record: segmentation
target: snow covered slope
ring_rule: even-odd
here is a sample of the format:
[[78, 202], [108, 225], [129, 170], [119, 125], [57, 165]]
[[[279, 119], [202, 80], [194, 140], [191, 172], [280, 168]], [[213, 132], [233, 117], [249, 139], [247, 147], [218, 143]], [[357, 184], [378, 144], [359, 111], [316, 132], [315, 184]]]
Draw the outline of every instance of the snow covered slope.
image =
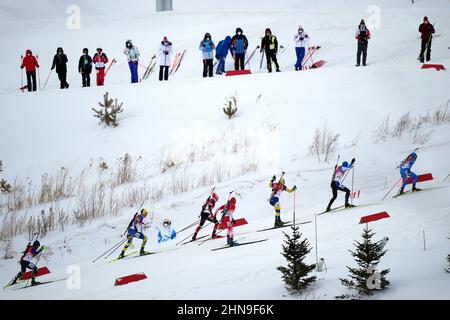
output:
[[[289, 299], [276, 267], [285, 263], [280, 253], [283, 239], [282, 230], [255, 232], [273, 224], [273, 209], [268, 203], [270, 177], [285, 170], [287, 186], [297, 185], [296, 214], [300, 222], [314, 221], [314, 213], [323, 211], [330, 197], [329, 182], [336, 154], [347, 161], [356, 156], [355, 189], [362, 192], [357, 204], [377, 202], [376, 205], [318, 216], [318, 254], [325, 259], [329, 271], [317, 274], [319, 280], [306, 298], [331, 299], [346, 292], [339, 281], [354, 263], [348, 251], [361, 232], [360, 216], [387, 210], [392, 217], [372, 224], [378, 238], [389, 236], [388, 250], [381, 267], [392, 268], [388, 278], [392, 284], [388, 291], [375, 295], [375, 299], [450, 298], [445, 259], [450, 247], [448, 239], [450, 220], [449, 182], [443, 180], [449, 172], [448, 159], [450, 152], [450, 124], [433, 127], [429, 140], [421, 147], [414, 171], [418, 173], [434, 173], [434, 181], [424, 183], [422, 187], [441, 187], [418, 194], [378, 202], [398, 178], [396, 166], [416, 145], [408, 136], [375, 144], [374, 133], [387, 115], [396, 118], [407, 112], [416, 116], [435, 111], [447, 102], [450, 76], [447, 71], [421, 70], [416, 62], [419, 46], [416, 29], [423, 16], [428, 15], [441, 36], [434, 38], [432, 61], [449, 66], [449, 1], [416, 1], [416, 6], [381, 1], [381, 29], [373, 29], [369, 50], [369, 67], [354, 68], [356, 45], [353, 36], [357, 23], [372, 2], [326, 1], [286, 1], [279, 7], [270, 1], [246, 2], [236, 11], [205, 0], [183, 7], [175, 2], [175, 13], [153, 14], [133, 9], [119, 18], [111, 8], [80, 2], [86, 13], [80, 30], [67, 30], [65, 16], [57, 16], [64, 5], [44, 0], [42, 6], [49, 15], [43, 20], [36, 17], [36, 4], [29, 3], [27, 14], [14, 5], [2, 5], [2, 37], [9, 49], [0, 51], [0, 65], [4, 75], [0, 81], [0, 158], [4, 166], [0, 178], [39, 181], [44, 173], [68, 167], [74, 176], [101, 157], [110, 164], [127, 152], [136, 160], [140, 155], [140, 176], [132, 185], [142, 189], [149, 186], [176, 186], [175, 182], [222, 174], [216, 185], [222, 204], [231, 190], [237, 190], [237, 217], [245, 217], [250, 224], [235, 229], [236, 238], [243, 241], [270, 238], [264, 243], [213, 252], [209, 251], [224, 244], [224, 239], [178, 247], [173, 243], [157, 246], [155, 226], [164, 218], [171, 218], [176, 231], [194, 221], [212, 186], [205, 183], [184, 193], [170, 192], [155, 205], [154, 225], [149, 229], [148, 250], [178, 249], [145, 257], [112, 263], [91, 260], [117, 242], [135, 208], [121, 208], [118, 215], [99, 218], [80, 227], [71, 225], [63, 231], [53, 231], [41, 239], [54, 253], [47, 265], [52, 272], [41, 281], [67, 277], [67, 266], [74, 265], [81, 267], [81, 289], [71, 291], [64, 280], [24, 290], [0, 290], [0, 299], [120, 299], [124, 298], [173, 299], [239, 298], [246, 299]], [[201, 79], [202, 60], [197, 46], [205, 32], [210, 32], [216, 43], [238, 26], [243, 28], [254, 49], [266, 27], [270, 27], [288, 49], [279, 59], [284, 72], [270, 75], [259, 71], [259, 57], [252, 62], [252, 76]], [[167, 35], [174, 43], [176, 50], [187, 49], [188, 53], [178, 73], [166, 83], [160, 83], [154, 78], [130, 86], [128, 68], [122, 52], [124, 41], [131, 37], [140, 48], [143, 63], [150, 59], [163, 35]], [[29, 47], [38, 53], [41, 61], [41, 82], [46, 76], [57, 46], [63, 46], [69, 57], [69, 90], [59, 91], [54, 73], [45, 91], [22, 95], [17, 89], [21, 81], [18, 66], [20, 53]], [[93, 49], [101, 45], [109, 56], [120, 60], [111, 70], [104, 88], [82, 89], [76, 63], [83, 47]], [[301, 72], [292, 72], [295, 55], [291, 38], [299, 23], [305, 26], [314, 43], [322, 46], [318, 58], [328, 61], [323, 68]], [[339, 148], [330, 163], [319, 162], [307, 153], [316, 129], [325, 125], [339, 136]], [[106, 91], [125, 104], [118, 128], [100, 127], [91, 112]], [[17, 271], [17, 253], [13, 259], [0, 260], [0, 283], [6, 283]], [[150, 279], [121, 287], [113, 287], [115, 277], [145, 271]], [[225, 98], [236, 93], [238, 100], [237, 116], [229, 121], [222, 111]], [[282, 194], [282, 219], [290, 220], [293, 212], [293, 195]], [[183, 164], [162, 174], [158, 168], [162, 153]], [[35, 215], [53, 204], [46, 203], [13, 213], [17, 215]], [[315, 248], [314, 223], [301, 225], [301, 230]], [[69, 213], [76, 207], [75, 196], [58, 203]], [[24, 235], [13, 240], [13, 250], [19, 253], [26, 241]], [[95, 182], [100, 174], [92, 168], [85, 179]], [[426, 237], [427, 250], [423, 250], [423, 231]], [[312, 252], [307, 261], [314, 264], [315, 256]], [[190, 230], [180, 234], [178, 240], [188, 236]], [[152, 201], [147, 200], [144, 205], [151, 209]], [[343, 204], [341, 194], [335, 204]], [[209, 225], [201, 234], [211, 231]]]

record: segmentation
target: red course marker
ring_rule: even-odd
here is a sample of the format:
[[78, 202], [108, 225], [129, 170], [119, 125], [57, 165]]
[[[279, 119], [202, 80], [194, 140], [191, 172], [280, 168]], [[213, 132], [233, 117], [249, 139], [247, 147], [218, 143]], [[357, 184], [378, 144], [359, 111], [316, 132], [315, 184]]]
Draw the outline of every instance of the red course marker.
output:
[[144, 274], [146, 273], [137, 273], [139, 274], [134, 274], [116, 279], [115, 282], [115, 286], [124, 285], [129, 283], [138, 281], [146, 279], [148, 277]]

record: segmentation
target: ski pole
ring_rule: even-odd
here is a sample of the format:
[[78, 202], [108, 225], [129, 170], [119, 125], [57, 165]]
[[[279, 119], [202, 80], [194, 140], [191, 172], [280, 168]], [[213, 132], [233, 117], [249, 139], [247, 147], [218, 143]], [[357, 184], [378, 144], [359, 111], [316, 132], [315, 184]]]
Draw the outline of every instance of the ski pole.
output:
[[[175, 244], [177, 245], [184, 242], [186, 240], [190, 237], [192, 237], [195, 233], [195, 232], [189, 235], [188, 236], [177, 243]], [[212, 223], [210, 222], [208, 223], [204, 226], [202, 227], [206, 227]]]
[[351, 195], [351, 205], [353, 205], [353, 195], [354, 179], [354, 167], [353, 165], [352, 172], [352, 180]]
[[380, 201], [382, 201], [387, 197], [390, 192], [391, 194], [391, 192], [397, 184], [401, 181], [402, 177], [401, 176], [391, 188]]
[[46, 80], [44, 86], [42, 90], [45, 90], [45, 88], [50, 77], [52, 72], [52, 71], [51, 69]]
[[448, 175], [444, 178], [443, 182], [445, 182], [450, 175], [450, 174]]
[[23, 93], [23, 86], [24, 88], [23, 83], [23, 67], [22, 69], [23, 61], [23, 55], [21, 55], [21, 87], [20, 87]]
[[125, 240], [126, 239], [122, 239], [119, 243], [116, 244], [112, 247], [103, 253], [91, 262], [96, 262], [96, 261], [107, 253], [111, 251], [111, 250], [117, 246], [120, 246]]
[[340, 157], [340, 155], [338, 155], [335, 167], [334, 166], [334, 170], [332, 176], [331, 182], [333, 182], [336, 172], [336, 168], [337, 169]]
[[[202, 241], [198, 244], [199, 246], [206, 242], [207, 241], [211, 239], [212, 238], [207, 238], [207, 239]], [[217, 235], [224, 231], [226, 229], [222, 229], [220, 230], [215, 234]], [[222, 221], [218, 222], [221, 223], [221, 222]]]
[[201, 219], [197, 219], [196, 221], [183, 228], [183, 229], [177, 232], [177, 234], [179, 234], [184, 231], [197, 224]]
[[[38, 267], [37, 266], [41, 256], [42, 256], [42, 251], [44, 250], [43, 248], [41, 252], [40, 252], [35, 264], [36, 269], [38, 269]], [[27, 287], [29, 282], [29, 280], [33, 278], [33, 274], [32, 272], [32, 277], [27, 280], [25, 287]]]
[[417, 151], [420, 147], [418, 147], [414, 149], [413, 152], [412, 152], [400, 163], [401, 164], [397, 166], [396, 169], [398, 169], [405, 163], [408, 158], [408, 156], [412, 153]]
[[[41, 91], [41, 85], [40, 76], [39, 67], [37, 67], [38, 83], [39, 91]], [[39, 66], [39, 59], [37, 54], [36, 57], [38, 64]]]
[[132, 219], [124, 232], [123, 235], [125, 235], [130, 227], [136, 216], [139, 212], [143, 205], [145, 201], [146, 200], [143, 200], [138, 210], [134, 215]]
[[116, 246], [106, 257], [105, 255], [105, 259], [106, 259], [114, 253], [121, 245], [127, 241], [128, 241], [128, 238], [125, 238], [121, 244]]

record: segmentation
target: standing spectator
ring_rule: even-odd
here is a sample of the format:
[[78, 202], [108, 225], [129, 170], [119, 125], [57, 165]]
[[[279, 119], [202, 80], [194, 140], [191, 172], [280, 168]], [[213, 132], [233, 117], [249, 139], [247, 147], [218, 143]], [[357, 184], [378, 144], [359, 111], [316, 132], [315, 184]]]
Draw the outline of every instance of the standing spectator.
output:
[[138, 68], [139, 58], [140, 54], [138, 49], [137, 46], [133, 45], [132, 41], [127, 39], [126, 43], [126, 47], [124, 51], [124, 53], [127, 57], [131, 75], [131, 83], [136, 83], [139, 81], [138, 78]]
[[103, 53], [102, 48], [97, 48], [97, 51], [93, 58], [93, 63], [94, 61], [97, 77], [97, 86], [102, 86], [104, 85], [105, 71], [106, 64], [108, 63], [108, 59], [105, 53]]
[[245, 35], [243, 35], [243, 31], [239, 26], [236, 30], [236, 34], [233, 37], [231, 41], [232, 48], [234, 52], [235, 64], [235, 70], [244, 70], [245, 68], [245, 55], [249, 44], [247, 39]]
[[60, 88], [63, 89], [68, 89], [69, 85], [66, 80], [67, 76], [67, 65], [68, 59], [66, 55], [61, 47], [59, 47], [58, 49], [57, 47], [57, 52], [54, 57], [51, 69], [52, 70], [56, 68], [56, 72], [60, 81]]
[[79, 61], [78, 70], [82, 77], [82, 86], [85, 87], [90, 87], [90, 75], [92, 71], [92, 58], [89, 56], [87, 47], [83, 49], [83, 55], [80, 57]]
[[427, 16], [426, 15], [423, 19], [423, 23], [419, 25], [419, 31], [421, 34], [421, 49], [419, 57], [419, 59], [423, 64], [424, 62], [424, 57], [425, 51], [427, 51], [426, 56], [426, 62], [430, 61], [431, 57], [431, 52], [432, 36], [435, 32], [434, 26], [430, 23]]
[[360, 23], [356, 32], [355, 37], [358, 41], [357, 54], [357, 61], [356, 66], [358, 67], [360, 66], [361, 58], [361, 53], [363, 57], [363, 66], [366, 66], [367, 56], [368, 41], [370, 38], [370, 32], [368, 28], [366, 27], [364, 19], [361, 19]]
[[228, 36], [223, 40], [221, 40], [218, 44], [216, 48], [216, 59], [219, 60], [216, 72], [216, 74], [220, 75], [225, 72], [225, 64], [226, 58], [229, 50], [232, 56], [234, 55], [233, 49], [231, 45], [231, 38], [232, 37]]
[[206, 33], [203, 40], [200, 43], [199, 48], [202, 52], [203, 64], [203, 76], [204, 78], [208, 76], [213, 78], [213, 66], [214, 50], [216, 47], [213, 41], [212, 41], [210, 33]]
[[26, 72], [27, 82], [27, 88], [29, 92], [38, 90], [37, 89], [36, 82], [36, 68], [40, 68], [37, 60], [30, 49], [26, 49], [26, 54], [22, 61], [21, 68], [25, 68]]
[[294, 37], [294, 41], [296, 45], [296, 48], [295, 46], [297, 60], [295, 66], [295, 70], [297, 71], [302, 70], [302, 62], [305, 55], [305, 47], [307, 46], [310, 39], [308, 33], [306, 33], [301, 25], [298, 28], [298, 32]]
[[273, 72], [272, 71], [272, 60], [275, 64], [276, 68], [276, 72], [280, 72], [279, 65], [277, 61], [276, 52], [277, 54], [278, 48], [278, 42], [276, 36], [273, 35], [269, 27], [265, 31], [265, 35], [262, 39], [260, 48], [260, 52], [261, 52], [265, 51], [267, 63], [267, 68], [269, 73]]
[[159, 81], [163, 81], [163, 79], [167, 81], [169, 76], [169, 67], [171, 63], [171, 56], [173, 51], [172, 47], [172, 43], [168, 40], [166, 36], [164, 36], [163, 40], [160, 45], [158, 50], [159, 62], [160, 69], [159, 74]]

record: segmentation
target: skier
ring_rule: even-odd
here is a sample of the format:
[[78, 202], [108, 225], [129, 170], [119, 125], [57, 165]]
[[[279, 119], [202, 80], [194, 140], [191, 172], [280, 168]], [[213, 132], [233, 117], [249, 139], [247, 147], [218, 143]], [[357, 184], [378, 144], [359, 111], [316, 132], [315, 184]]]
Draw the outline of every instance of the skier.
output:
[[346, 171], [350, 170], [355, 162], [355, 157], [351, 161], [350, 166], [347, 161], [344, 161], [340, 167], [335, 167], [335, 171], [332, 179], [331, 186], [332, 191], [333, 195], [327, 207], [325, 212], [331, 211], [331, 206], [337, 197], [337, 190], [345, 192], [345, 208], [354, 207], [354, 205], [349, 204], [350, 190], [341, 183], [343, 179]]
[[158, 236], [158, 243], [166, 242], [167, 241], [176, 238], [176, 234], [175, 230], [171, 227], [171, 220], [169, 219], [164, 219], [163, 222], [163, 228], [161, 229], [159, 229]]
[[34, 258], [40, 254], [45, 248], [44, 246], [41, 246], [40, 242], [37, 240], [32, 243], [32, 246], [29, 242], [20, 260], [21, 270], [16, 276], [10, 285], [16, 284], [17, 282], [26, 271], [26, 269], [32, 269], [31, 285], [34, 286], [40, 283], [35, 280], [38, 270], [37, 266], [33, 262]]
[[143, 234], [143, 220], [147, 217], [147, 213], [148, 213], [146, 208], [143, 208], [140, 213], [141, 214], [136, 215], [129, 229], [128, 230], [127, 238], [128, 240], [125, 246], [122, 250], [118, 258], [119, 259], [123, 258], [128, 247], [132, 244], [133, 238], [138, 238], [143, 240], [141, 245], [140, 254], [140, 255], [144, 255], [148, 252], [144, 251], [145, 245], [147, 241], [147, 236]]
[[206, 33], [203, 39], [200, 43], [199, 48], [202, 52], [203, 64], [203, 76], [204, 78], [208, 76], [213, 78], [213, 65], [214, 51], [216, 47], [213, 41], [212, 41], [210, 33]]
[[301, 25], [298, 28], [298, 32], [294, 37], [294, 41], [296, 45], [295, 49], [296, 53], [297, 60], [295, 66], [295, 70], [297, 71], [302, 70], [302, 62], [305, 55], [305, 47], [307, 46], [310, 39], [308, 33], [306, 33]]
[[224, 73], [225, 71], [225, 63], [228, 52], [229, 50], [232, 56], [234, 55], [233, 49], [231, 45], [231, 38], [232, 37], [228, 36], [223, 40], [221, 40], [218, 44], [216, 48], [216, 59], [219, 60], [216, 72], [216, 74], [220, 75]]
[[80, 58], [79, 61], [78, 70], [82, 77], [82, 86], [85, 87], [90, 87], [90, 75], [92, 71], [92, 58], [89, 56], [87, 47], [83, 49], [83, 54]]
[[356, 67], [360, 67], [361, 57], [361, 53], [363, 57], [363, 66], [366, 66], [367, 55], [368, 41], [371, 37], [369, 29], [366, 27], [364, 19], [361, 19], [361, 20], [356, 32], [355, 37], [358, 41], [357, 52], [357, 60]]
[[245, 68], [245, 55], [249, 44], [247, 39], [245, 35], [243, 35], [243, 30], [239, 27], [237, 28], [236, 29], [236, 33], [233, 37], [231, 41], [231, 45], [233, 49], [235, 62], [235, 70], [244, 70]]
[[214, 224], [218, 223], [217, 219], [215, 217], [212, 212], [218, 199], [219, 199], [216, 193], [213, 192], [203, 205], [202, 208], [200, 215], [200, 222], [196, 229], [192, 238], [192, 241], [195, 241], [199, 232], [207, 220], [214, 223]]
[[212, 239], [217, 238], [216, 232], [219, 227], [222, 223], [227, 225], [227, 243], [229, 246], [233, 246], [237, 244], [233, 239], [234, 237], [234, 232], [233, 227], [236, 223], [233, 216], [233, 212], [235, 211], [236, 205], [236, 199], [232, 196], [229, 201], [225, 204], [219, 207], [214, 214], [214, 218], [216, 217], [218, 212], [221, 211], [222, 215], [221, 219], [215, 224], [212, 235]]
[[278, 50], [278, 42], [276, 36], [273, 35], [269, 27], [265, 31], [265, 35], [262, 39], [260, 48], [260, 52], [262, 53], [264, 49], [265, 53], [267, 62], [267, 68], [269, 73], [273, 72], [272, 71], [272, 60], [275, 64], [276, 68], [276, 72], [280, 72], [279, 66], [276, 55]]
[[159, 62], [160, 69], [159, 74], [159, 81], [168, 80], [169, 74], [169, 67], [171, 63], [171, 58], [173, 50], [172, 47], [172, 43], [168, 40], [166, 36], [164, 36], [163, 40], [160, 45], [158, 50]]
[[97, 48], [97, 52], [95, 54], [93, 58], [93, 63], [94, 61], [97, 77], [97, 86], [104, 86], [105, 69], [107, 62], [108, 64], [108, 59], [106, 54], [102, 51], [102, 48]]
[[21, 68], [21, 69], [25, 68], [26, 72], [27, 82], [27, 88], [29, 92], [38, 90], [37, 89], [36, 82], [36, 68], [40, 68], [37, 60], [30, 49], [26, 49], [26, 54], [22, 61]]
[[138, 81], [138, 68], [139, 58], [140, 54], [138, 48], [133, 44], [131, 40], [127, 40], [126, 43], [126, 47], [124, 51], [124, 53], [127, 57], [130, 70], [131, 74], [131, 83], [137, 83]]
[[288, 191], [286, 192], [291, 193], [297, 189], [298, 188], [294, 185], [292, 189], [286, 187], [284, 178], [281, 178], [279, 182], [277, 183], [275, 182], [276, 178], [275, 174], [269, 183], [269, 187], [272, 188], [272, 192], [271, 196], [269, 200], [270, 205], [274, 206], [275, 212], [275, 219], [274, 226], [275, 228], [283, 226], [286, 222], [281, 221], [281, 209], [279, 201], [280, 194], [284, 191]]
[[421, 63], [424, 63], [424, 57], [425, 51], [427, 51], [426, 56], [426, 62], [430, 61], [431, 57], [431, 52], [432, 36], [435, 32], [434, 26], [430, 23], [427, 16], [426, 15], [423, 19], [423, 23], [419, 25], [419, 31], [421, 34], [421, 49], [419, 57]]
[[410, 177], [413, 179], [412, 190], [412, 192], [419, 191], [421, 191], [421, 189], [417, 188], [416, 185], [418, 177], [415, 173], [411, 171], [411, 169], [417, 158], [417, 154], [414, 152], [409, 155], [401, 165], [400, 168], [400, 172], [402, 179], [402, 185], [399, 194], [403, 194], [404, 193], [404, 189], [407, 184]]
[[68, 84], [66, 79], [67, 75], [67, 65], [68, 59], [66, 54], [64, 54], [63, 50], [61, 47], [57, 47], [57, 52], [54, 57], [51, 69], [52, 70], [56, 68], [56, 72], [60, 81], [60, 88], [63, 89], [67, 89], [69, 88], [69, 84]]

